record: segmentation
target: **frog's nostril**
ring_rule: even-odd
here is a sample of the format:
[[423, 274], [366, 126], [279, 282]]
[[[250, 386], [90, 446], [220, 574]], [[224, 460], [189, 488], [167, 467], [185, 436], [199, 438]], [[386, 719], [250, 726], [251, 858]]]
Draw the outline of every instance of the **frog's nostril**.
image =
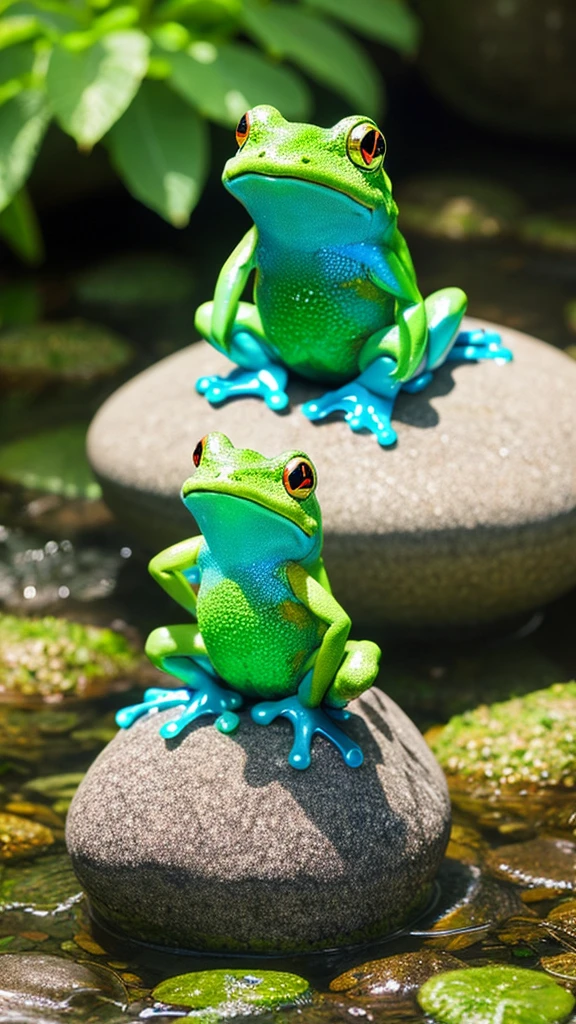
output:
[[263, 150], [259, 152], [258, 157], [260, 158], [265, 157], [267, 151]]
[[310, 157], [306, 156], [302, 156], [301, 160], [302, 162], [302, 163], [306, 164], [310, 163]]

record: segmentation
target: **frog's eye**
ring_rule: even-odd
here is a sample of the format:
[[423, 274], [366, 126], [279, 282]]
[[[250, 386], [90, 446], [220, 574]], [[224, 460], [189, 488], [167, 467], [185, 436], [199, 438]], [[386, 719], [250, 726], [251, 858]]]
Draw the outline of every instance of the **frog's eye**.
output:
[[202, 438], [197, 444], [193, 452], [192, 459], [194, 465], [197, 469], [200, 464], [204, 450], [205, 444], [205, 438]]
[[355, 125], [350, 131], [347, 140], [347, 152], [350, 159], [354, 164], [366, 170], [374, 171], [381, 167], [386, 151], [386, 143], [383, 135], [370, 121]]
[[241, 147], [248, 138], [250, 130], [250, 120], [249, 113], [245, 113], [240, 119], [236, 127], [236, 140], [239, 147]]
[[301, 457], [295, 457], [289, 461], [284, 470], [283, 477], [283, 483], [288, 494], [298, 500], [304, 500], [312, 494], [316, 485], [316, 474], [313, 465], [307, 460]]

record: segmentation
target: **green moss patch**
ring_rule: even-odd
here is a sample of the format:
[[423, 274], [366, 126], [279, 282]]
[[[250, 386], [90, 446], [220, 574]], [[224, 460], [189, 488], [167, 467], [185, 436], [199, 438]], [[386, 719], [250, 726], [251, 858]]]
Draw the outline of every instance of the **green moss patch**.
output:
[[99, 485], [94, 478], [85, 453], [86, 441], [86, 424], [72, 424], [14, 440], [0, 447], [0, 479], [28, 488], [71, 498], [98, 499], [101, 494]]
[[419, 990], [418, 1001], [423, 1010], [441, 1024], [540, 1024], [558, 1024], [568, 1017], [576, 1002], [574, 996], [559, 985], [551, 978], [540, 972], [506, 966], [487, 966], [454, 971], [431, 978]]
[[23, 619], [14, 616], [0, 615], [0, 696], [59, 698], [72, 695], [84, 698], [96, 696], [106, 692], [111, 681], [135, 671], [141, 657], [124, 636], [111, 630], [85, 625], [54, 617]]
[[132, 357], [132, 348], [127, 341], [105, 328], [79, 320], [61, 322], [50, 322], [24, 326], [5, 331], [0, 334], [0, 375], [10, 383], [46, 380], [89, 381], [118, 372]]
[[546, 788], [561, 786], [570, 791], [576, 784], [576, 682], [567, 682], [489, 706], [483, 704], [472, 711], [453, 717], [443, 729], [430, 739], [431, 746], [440, 763], [449, 776], [497, 785]]

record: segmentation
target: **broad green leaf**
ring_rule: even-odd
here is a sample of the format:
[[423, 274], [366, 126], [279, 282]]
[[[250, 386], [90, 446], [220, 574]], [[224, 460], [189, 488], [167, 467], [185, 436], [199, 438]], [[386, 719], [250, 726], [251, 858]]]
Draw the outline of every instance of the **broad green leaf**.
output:
[[242, 8], [242, 0], [164, 0], [155, 7], [154, 12], [155, 19], [166, 21], [177, 21], [184, 22], [192, 26], [197, 25], [206, 26], [210, 24], [216, 25], [231, 18], [236, 18], [240, 15]]
[[39, 23], [35, 17], [24, 15], [16, 15], [0, 19], [0, 50], [33, 38], [39, 33]]
[[54, 37], [60, 34], [73, 30], [81, 25], [83, 20], [83, 12], [64, 0], [60, 2], [56, 0], [21, 0], [10, 5], [10, 16], [27, 16], [36, 18], [46, 33]]
[[48, 94], [57, 118], [62, 128], [76, 140], [81, 148], [90, 149], [112, 126], [125, 111], [134, 97], [146, 72], [148, 60], [149, 40], [142, 32], [135, 29], [115, 32], [105, 36], [89, 48], [77, 53], [70, 52], [60, 46], [55, 47], [49, 65], [47, 77]]
[[115, 166], [132, 194], [177, 227], [185, 226], [201, 192], [208, 168], [208, 138], [204, 121], [187, 103], [162, 83], [144, 82], [138, 94], [126, 112], [113, 128], [108, 137], [109, 146]]
[[310, 109], [310, 96], [305, 83], [290, 69], [276, 65], [253, 49], [241, 44], [230, 43], [216, 47], [213, 43], [202, 41], [192, 44], [186, 52], [171, 54], [172, 73], [169, 82], [178, 93], [207, 117], [223, 125], [233, 126], [246, 110], [260, 103], [269, 103], [279, 108], [287, 118], [305, 119]]
[[330, 0], [305, 0], [309, 5], [348, 24], [369, 38], [379, 40], [393, 47], [404, 54], [411, 55], [416, 52], [419, 38], [419, 21], [404, 0]]
[[30, 488], [74, 498], [78, 497], [95, 498], [100, 497], [100, 489], [91, 472], [85, 453], [86, 426], [81, 423], [49, 430], [45, 430], [38, 434], [18, 439], [0, 447], [0, 478]]
[[31, 73], [36, 59], [36, 55], [33, 46], [28, 43], [23, 43], [12, 46], [0, 55], [0, 83], [5, 83], [11, 80], [22, 78]]
[[141, 91], [127, 113], [112, 131], [109, 137], [113, 162], [128, 188], [135, 197], [157, 212], [176, 227], [184, 227], [188, 223], [191, 212], [199, 199], [208, 169], [209, 141], [204, 120], [178, 96], [161, 84], [147, 82], [144, 96]]
[[0, 211], [5, 209], [25, 182], [31, 170], [35, 157], [49, 121], [49, 111], [44, 94], [38, 90], [24, 90], [0, 107]]
[[20, 258], [25, 262], [33, 266], [42, 262], [44, 255], [43, 239], [33, 206], [26, 190], [22, 188], [14, 197], [12, 201], [0, 214], [0, 234]]
[[96, 35], [100, 37], [110, 32], [131, 27], [137, 23], [139, 19], [139, 12], [137, 7], [133, 5], [122, 5], [105, 12], [93, 22], [92, 28]]
[[[264, 5], [255, 0], [245, 7], [243, 21], [247, 32], [276, 56], [288, 58], [298, 64], [319, 82], [331, 88], [350, 102], [358, 111], [376, 117], [382, 110], [382, 86], [377, 72], [368, 55], [353, 38], [334, 25], [300, 6], [278, 3]], [[258, 101], [277, 104], [271, 99]]]

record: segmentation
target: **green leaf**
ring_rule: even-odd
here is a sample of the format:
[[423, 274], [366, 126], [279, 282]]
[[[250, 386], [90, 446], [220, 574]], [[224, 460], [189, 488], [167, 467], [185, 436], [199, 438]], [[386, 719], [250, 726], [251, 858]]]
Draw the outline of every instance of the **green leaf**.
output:
[[176, 227], [185, 226], [202, 190], [208, 167], [208, 138], [205, 123], [186, 102], [161, 83], [145, 82], [130, 107], [110, 133], [107, 139], [114, 163], [127, 186], [134, 196], [157, 212]]
[[48, 124], [50, 115], [44, 94], [38, 90], [30, 90], [23, 91], [0, 107], [0, 211], [5, 209], [25, 182], [30, 172], [38, 149]]
[[492, 1024], [497, 1021], [501, 1024], [555, 1024], [566, 1019], [575, 1005], [575, 997], [542, 972], [505, 966], [489, 965], [485, 967], [461, 969], [437, 975], [429, 979], [420, 989], [417, 996], [420, 1006], [437, 1021], [448, 1024]]
[[76, 140], [81, 148], [89, 150], [112, 126], [125, 111], [134, 97], [146, 72], [148, 60], [149, 40], [142, 32], [135, 29], [110, 33], [82, 52], [71, 52], [60, 46], [55, 47], [49, 65], [47, 77], [48, 94], [57, 118], [62, 128]]
[[25, 188], [15, 195], [11, 203], [0, 213], [0, 234], [20, 258], [25, 262], [33, 266], [40, 264], [44, 257], [44, 247], [41, 233], [33, 205]]
[[26, 2], [22, 1], [10, 5], [10, 14], [16, 16], [28, 16], [36, 18], [46, 33], [54, 37], [78, 27], [84, 19], [82, 11], [73, 7], [69, 2], [57, 2], [57, 0], [33, 0], [33, 2]]
[[36, 55], [33, 46], [27, 43], [22, 43], [10, 47], [0, 56], [0, 82], [5, 83], [11, 80], [22, 78], [31, 73], [36, 59]]
[[278, 66], [248, 46], [232, 43], [218, 46], [206, 41], [193, 43], [186, 52], [171, 54], [172, 75], [169, 80], [174, 89], [188, 102], [209, 118], [226, 126], [234, 126], [246, 110], [260, 103], [268, 103], [278, 107], [287, 118], [306, 119], [310, 108], [310, 95], [304, 82], [290, 69]]
[[[354, 39], [337, 27], [304, 8], [295, 5], [278, 3], [264, 5], [256, 1], [245, 6], [243, 21], [247, 32], [277, 57], [286, 57], [298, 64], [319, 82], [331, 88], [346, 99], [362, 113], [377, 117], [382, 109], [382, 86], [379, 76], [368, 55]], [[259, 100], [277, 105], [271, 99]]]
[[93, 477], [85, 453], [86, 426], [81, 423], [44, 431], [39, 434], [15, 440], [0, 448], [0, 478], [26, 487], [73, 498], [79, 497], [96, 498], [100, 497], [100, 489]]
[[369, 38], [379, 40], [391, 46], [406, 55], [413, 55], [417, 49], [420, 31], [419, 21], [412, 11], [403, 0], [327, 0], [305, 0], [309, 5], [346, 23]]
[[23, 42], [35, 37], [39, 32], [39, 23], [35, 17], [23, 15], [15, 15], [17, 16], [6, 17], [0, 20], [0, 50], [18, 43]]

